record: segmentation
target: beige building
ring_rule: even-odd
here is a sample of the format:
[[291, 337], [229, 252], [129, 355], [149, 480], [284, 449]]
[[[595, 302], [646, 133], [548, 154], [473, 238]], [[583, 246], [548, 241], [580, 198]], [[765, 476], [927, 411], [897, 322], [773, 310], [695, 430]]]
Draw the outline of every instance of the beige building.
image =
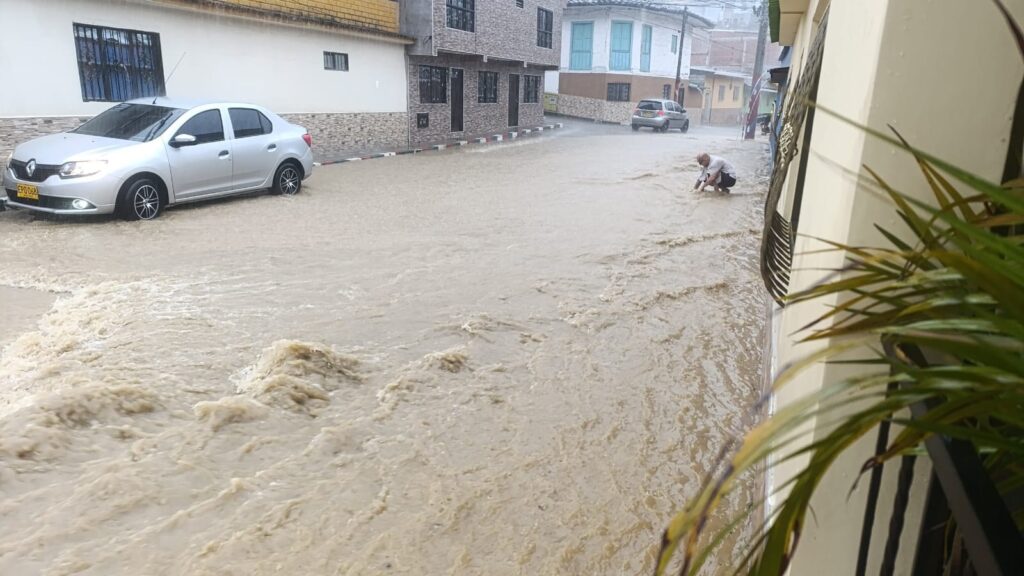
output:
[[[823, 279], [821, 270], [841, 267], [842, 254], [814, 251], [822, 247], [813, 236], [859, 245], [886, 245], [873, 224], [902, 229], [893, 206], [858, 183], [856, 176], [868, 165], [898, 189], [932, 202], [931, 194], [911, 156], [820, 111], [816, 113], [795, 105], [801, 94], [858, 123], [883, 131], [891, 124], [914, 145], [994, 182], [1002, 181], [1010, 131], [1024, 67], [1014, 41], [994, 2], [875, 0], [773, 0], [772, 34], [780, 44], [793, 47], [793, 58], [785, 109], [782, 148], [794, 154], [790, 162], [776, 160], [776, 175], [766, 208], [765, 253], [762, 264], [767, 286], [776, 298], [804, 289]], [[791, 569], [793, 576], [856, 574], [869, 482], [865, 478], [850, 492], [863, 462], [874, 452], [875, 436], [872, 432], [836, 464], [815, 495], [813, 521], [809, 519]], [[837, 302], [831, 301], [772, 309], [771, 372], [814, 351], [815, 346], [795, 343], [803, 326]], [[906, 521], [900, 536], [895, 574], [911, 574], [928, 484], [933, 481], [929, 458], [918, 458]], [[878, 574], [889, 525], [898, 465], [888, 463], [883, 472], [877, 512], [868, 526], [872, 541], [864, 560], [865, 574]], [[804, 372], [775, 399], [774, 411], [844, 376], [851, 366], [818, 364]], [[768, 480], [769, 493], [782, 486], [797, 462], [773, 469]], [[1004, 0], [1017, 22], [1024, 22], [1024, 0]], [[813, 421], [811, 439], [826, 433], [826, 422]]]
[[724, 125], [735, 126], [741, 124], [747, 105], [747, 97], [745, 86], [749, 76], [741, 72], [730, 72], [694, 66], [691, 69], [691, 82], [697, 85], [701, 99], [688, 103], [687, 108], [693, 107], [700, 110], [701, 123], [712, 125]]

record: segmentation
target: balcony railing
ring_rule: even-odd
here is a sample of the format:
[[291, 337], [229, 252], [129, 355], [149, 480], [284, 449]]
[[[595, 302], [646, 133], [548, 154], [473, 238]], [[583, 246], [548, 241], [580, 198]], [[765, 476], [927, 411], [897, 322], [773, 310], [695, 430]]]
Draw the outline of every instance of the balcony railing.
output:
[[[1010, 576], [1024, 574], [1024, 543], [1009, 507], [986, 470], [981, 457], [971, 443], [935, 433], [924, 442], [933, 469], [927, 490], [925, 508], [914, 552], [912, 574], [918, 576]], [[901, 458], [896, 489], [879, 571], [880, 576], [894, 575], [913, 484], [913, 470], [918, 456], [911, 454]], [[872, 468], [861, 536], [856, 576], [866, 576], [879, 500], [883, 466]], [[928, 360], [919, 348], [900, 344], [899, 355], [917, 366], [928, 366]], [[919, 419], [940, 406], [939, 402], [919, 402], [911, 406], [911, 418]], [[879, 428], [875, 455], [883, 454], [888, 444], [890, 425], [884, 421]], [[886, 343], [885, 348], [890, 358], [897, 358], [896, 347]], [[956, 536], [951, 538], [949, 528], [955, 527]]]

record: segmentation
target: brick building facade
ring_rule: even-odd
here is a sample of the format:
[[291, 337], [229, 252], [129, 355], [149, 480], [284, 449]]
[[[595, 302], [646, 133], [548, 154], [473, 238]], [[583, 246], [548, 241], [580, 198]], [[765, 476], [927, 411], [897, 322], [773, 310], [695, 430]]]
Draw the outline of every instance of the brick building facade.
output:
[[409, 132], [413, 145], [498, 132], [518, 126], [536, 126], [543, 123], [543, 73], [558, 66], [563, 2], [555, 0], [402, 0], [401, 5], [401, 33], [417, 40], [409, 47], [408, 70]]

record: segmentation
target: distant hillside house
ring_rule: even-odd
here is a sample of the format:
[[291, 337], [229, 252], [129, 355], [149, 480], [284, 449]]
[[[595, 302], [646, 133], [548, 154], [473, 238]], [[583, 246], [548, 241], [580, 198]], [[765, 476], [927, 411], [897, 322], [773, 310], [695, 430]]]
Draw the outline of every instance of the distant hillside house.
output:
[[239, 101], [261, 104], [310, 129], [318, 155], [402, 145], [408, 141], [404, 48], [413, 41], [400, 34], [398, 4], [390, 0], [306, 0], [301, 3], [281, 0], [0, 0], [0, 65], [18, 84], [0, 92], [0, 158], [5, 158], [15, 143], [46, 133], [69, 129], [119, 101], [162, 94], [172, 98]]
[[543, 123], [544, 72], [558, 68], [563, 0], [402, 0], [401, 33], [417, 39], [408, 51], [409, 136], [414, 144], [435, 142], [496, 133], [510, 128], [538, 126]]
[[[557, 92], [558, 111], [565, 114], [627, 123], [634, 103], [645, 98], [674, 99], [688, 109], [700, 110], [701, 93], [688, 87], [691, 47], [695, 33], [711, 27], [710, 22], [695, 14], [688, 14], [686, 32], [681, 36], [684, 8], [650, 4], [641, 0], [569, 0], [563, 23], [561, 55], [561, 65], [557, 73], [548, 75], [552, 92]], [[674, 92], [677, 68], [681, 79], [679, 95]]]

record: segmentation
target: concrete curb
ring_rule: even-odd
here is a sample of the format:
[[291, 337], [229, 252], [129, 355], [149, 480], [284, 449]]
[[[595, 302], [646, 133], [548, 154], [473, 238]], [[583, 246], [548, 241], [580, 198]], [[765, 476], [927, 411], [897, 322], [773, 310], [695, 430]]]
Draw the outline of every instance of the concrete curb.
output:
[[471, 144], [482, 144], [509, 141], [523, 135], [536, 134], [561, 128], [564, 126], [561, 122], [528, 129], [520, 129], [500, 134], [495, 134], [489, 137], [478, 137], [471, 141], [461, 140], [448, 143], [431, 145], [424, 148], [413, 148], [377, 153], [369, 155], [314, 163], [315, 166], [321, 166], [381, 158], [432, 151], [439, 151], [454, 147], [461, 147]]

